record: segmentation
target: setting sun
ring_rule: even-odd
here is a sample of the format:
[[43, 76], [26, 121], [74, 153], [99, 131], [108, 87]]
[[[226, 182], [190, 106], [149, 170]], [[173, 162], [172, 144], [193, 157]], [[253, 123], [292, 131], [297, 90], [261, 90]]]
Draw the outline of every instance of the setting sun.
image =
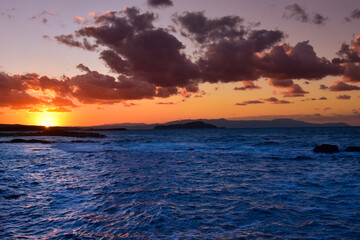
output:
[[41, 115], [40, 115], [37, 121], [38, 121], [38, 125], [44, 126], [47, 127], [53, 126], [57, 126], [58, 124], [56, 117], [54, 114], [55, 113], [45, 113]]

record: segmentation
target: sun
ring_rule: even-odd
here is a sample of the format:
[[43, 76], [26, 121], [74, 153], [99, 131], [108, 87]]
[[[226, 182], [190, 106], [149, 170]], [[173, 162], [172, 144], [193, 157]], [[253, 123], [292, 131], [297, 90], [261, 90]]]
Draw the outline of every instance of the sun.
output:
[[57, 121], [56, 116], [53, 115], [55, 114], [49, 113], [45, 113], [40, 116], [39, 117], [37, 121], [38, 121], [38, 125], [44, 126], [46, 127], [57, 126]]

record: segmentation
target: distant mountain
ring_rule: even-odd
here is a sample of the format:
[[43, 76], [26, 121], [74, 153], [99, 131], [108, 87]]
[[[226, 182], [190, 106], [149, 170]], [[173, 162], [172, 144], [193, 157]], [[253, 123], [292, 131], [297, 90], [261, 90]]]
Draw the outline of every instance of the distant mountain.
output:
[[97, 126], [96, 128], [105, 128], [109, 129], [114, 128], [125, 128], [129, 130], [146, 129], [152, 129], [159, 125], [169, 125], [184, 124], [196, 121], [200, 121], [204, 123], [214, 125], [219, 128], [282, 128], [305, 127], [349, 127], [350, 125], [343, 123], [326, 123], [322, 124], [310, 123], [287, 118], [270, 120], [229, 120], [221, 118], [222, 119], [190, 119], [174, 121], [169, 122], [161, 124], [157, 123], [157, 124], [132, 123], [128, 123], [108, 125]]
[[[87, 131], [112, 130], [129, 130], [152, 129], [159, 125], [163, 126], [174, 125], [178, 124], [183, 125], [193, 122], [202, 122], [202, 125], [199, 125], [198, 128], [205, 128], [205, 124], [214, 125], [214, 127], [223, 128], [282, 128], [305, 127], [350, 127], [350, 125], [343, 123], [330, 123], [318, 124], [295, 120], [286, 118], [282, 119], [266, 120], [229, 120], [221, 118], [222, 119], [189, 119], [185, 120], [173, 121], [161, 124], [129, 123], [113, 124], [109, 124], [97, 126], [87, 127], [51, 127], [51, 129], [78, 131], [78, 130]], [[0, 124], [0, 131], [43, 131], [47, 129], [43, 126], [19, 125], [20, 124]], [[192, 125], [180, 126], [177, 128], [186, 128], [186, 126], [190, 126]]]
[[211, 124], [205, 123], [201, 121], [193, 121], [191, 122], [190, 122], [182, 124], [157, 125], [153, 128], [156, 129], [200, 129], [207, 128], [205, 129], [213, 128], [217, 128], [216, 126]]

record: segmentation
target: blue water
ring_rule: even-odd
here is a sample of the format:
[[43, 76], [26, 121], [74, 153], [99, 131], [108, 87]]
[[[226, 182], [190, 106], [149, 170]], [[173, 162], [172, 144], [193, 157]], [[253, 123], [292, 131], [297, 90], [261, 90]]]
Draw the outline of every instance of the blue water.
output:
[[72, 143], [73, 138], [53, 137], [35, 137], [56, 142], [52, 144], [0, 144], [0, 239], [360, 239], [360, 153], [314, 154], [312, 150], [314, 146], [324, 143], [337, 144], [342, 151], [346, 146], [360, 146], [360, 128], [296, 128], [292, 129], [222, 129], [200, 130], [156, 130], [104, 132], [108, 137], [103, 139], [82, 139], [96, 142]]

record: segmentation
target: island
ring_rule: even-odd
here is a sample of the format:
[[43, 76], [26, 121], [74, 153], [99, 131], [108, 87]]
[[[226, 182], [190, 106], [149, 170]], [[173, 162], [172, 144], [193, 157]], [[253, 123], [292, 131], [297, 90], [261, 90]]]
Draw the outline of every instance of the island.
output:
[[182, 124], [178, 124], [162, 125], [158, 125], [153, 128], [155, 129], [213, 129], [218, 127], [216, 126], [211, 124], [205, 123], [201, 121], [192, 121], [194, 122], [190, 122]]

